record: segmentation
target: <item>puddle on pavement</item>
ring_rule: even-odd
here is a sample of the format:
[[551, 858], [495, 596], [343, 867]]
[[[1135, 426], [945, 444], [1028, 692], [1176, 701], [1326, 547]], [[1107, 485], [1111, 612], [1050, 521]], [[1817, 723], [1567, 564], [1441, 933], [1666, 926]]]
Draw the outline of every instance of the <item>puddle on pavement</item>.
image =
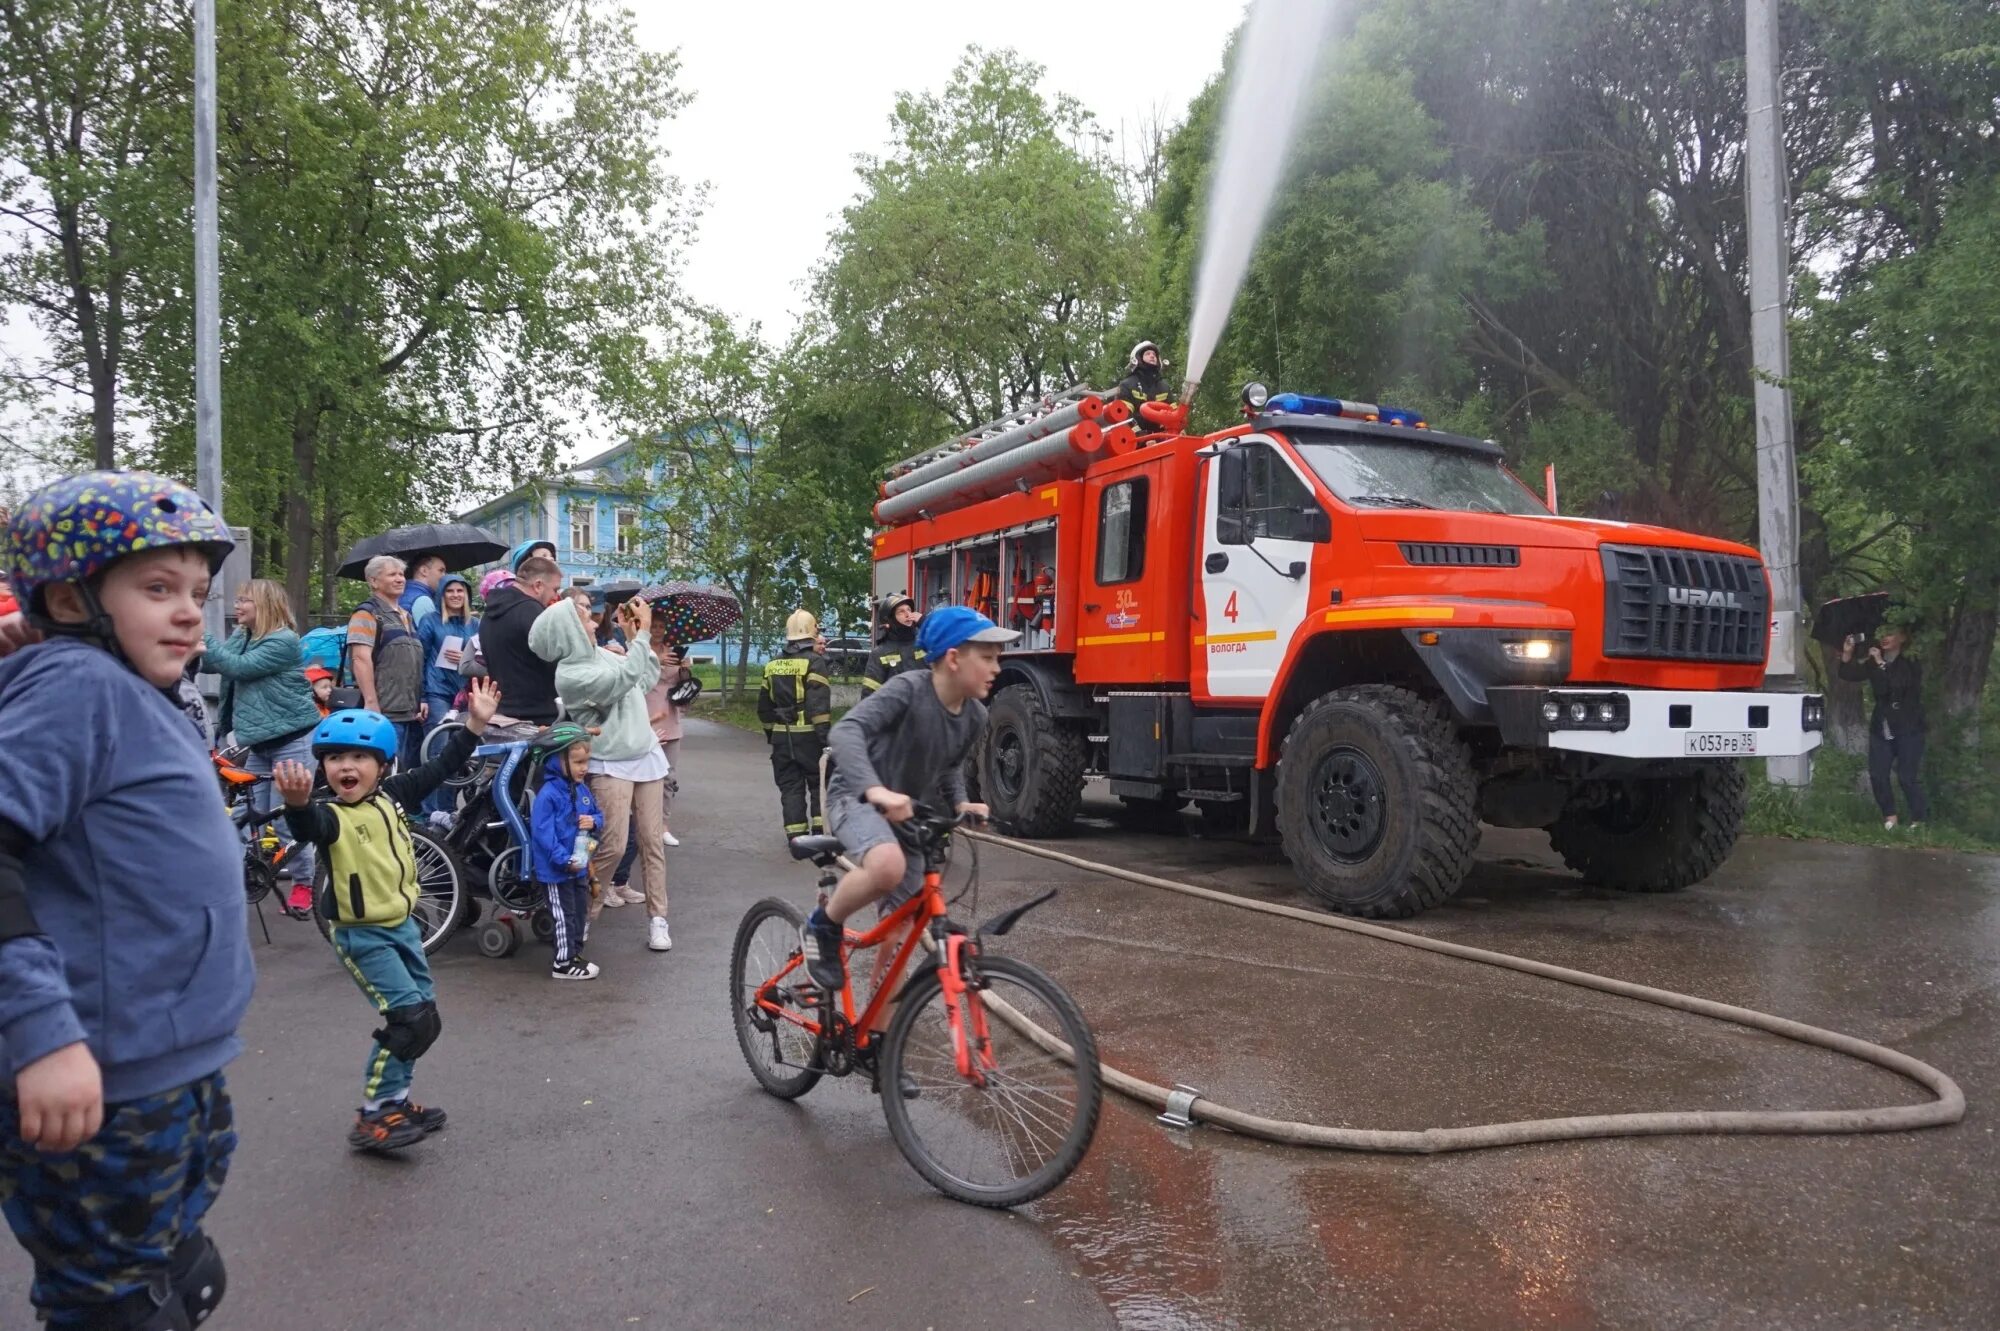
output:
[[1447, 1177], [1429, 1163], [1328, 1156], [1306, 1164], [1295, 1151], [1199, 1131], [1192, 1136], [1170, 1131], [1128, 1105], [1107, 1105], [1089, 1161], [1066, 1185], [1034, 1208], [1035, 1218], [1066, 1250], [1125, 1331], [1259, 1331], [1394, 1324], [1579, 1328], [1603, 1324], [1583, 1286], [1582, 1272], [1598, 1259], [1586, 1201], [1558, 1161], [1541, 1170], [1532, 1204], [1509, 1208], [1502, 1228], [1481, 1224], [1439, 1191]]

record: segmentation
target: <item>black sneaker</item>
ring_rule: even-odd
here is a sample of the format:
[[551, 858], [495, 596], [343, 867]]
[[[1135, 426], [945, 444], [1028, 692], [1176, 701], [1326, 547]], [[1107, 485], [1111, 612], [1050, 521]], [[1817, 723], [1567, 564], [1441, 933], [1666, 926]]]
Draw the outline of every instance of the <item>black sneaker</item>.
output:
[[426, 1135], [432, 1134], [444, 1128], [447, 1122], [447, 1113], [440, 1108], [422, 1106], [413, 1101], [406, 1100], [402, 1106], [407, 1114], [418, 1124]]
[[906, 1071], [899, 1075], [898, 1086], [901, 1097], [906, 1101], [914, 1101], [921, 1097], [921, 1090], [915, 1081]]
[[374, 1111], [360, 1113], [348, 1135], [349, 1144], [356, 1149], [383, 1152], [401, 1149], [422, 1140], [427, 1134], [423, 1126], [409, 1113], [406, 1104], [392, 1101]]
[[810, 916], [801, 928], [801, 948], [808, 975], [815, 986], [820, 989], [829, 1003], [845, 988], [846, 976], [843, 954], [844, 932], [841, 926], [828, 921], [823, 927], [816, 927]]

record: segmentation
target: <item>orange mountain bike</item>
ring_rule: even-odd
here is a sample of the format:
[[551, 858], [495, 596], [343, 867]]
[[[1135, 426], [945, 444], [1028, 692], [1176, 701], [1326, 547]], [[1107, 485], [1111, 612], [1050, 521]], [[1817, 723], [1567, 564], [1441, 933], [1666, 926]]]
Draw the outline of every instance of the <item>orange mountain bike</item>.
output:
[[[769, 897], [751, 907], [738, 929], [729, 972], [733, 1022], [745, 1060], [764, 1090], [786, 1100], [802, 1096], [827, 1075], [867, 1074], [880, 1096], [891, 1136], [912, 1166], [942, 1193], [967, 1203], [1005, 1208], [1031, 1201], [1058, 1186], [1080, 1164], [1094, 1133], [1102, 1098], [1095, 1040], [1076, 1002], [1040, 969], [986, 950], [986, 939], [1006, 934], [1027, 912], [1056, 895], [1050, 891], [969, 931], [949, 918], [941, 884], [956, 820], [922, 807], [902, 827], [906, 849], [923, 855], [922, 889], [864, 933], [847, 930], [844, 956], [900, 939], [864, 1010], [857, 1014], [852, 973], [838, 996], [813, 986], [800, 954], [801, 913], [791, 902]], [[820, 866], [822, 894], [835, 885], [836, 837], [795, 837], [792, 854]], [[903, 984], [905, 967], [928, 939], [931, 954]], [[971, 877], [958, 899], [977, 892], [976, 842]]]

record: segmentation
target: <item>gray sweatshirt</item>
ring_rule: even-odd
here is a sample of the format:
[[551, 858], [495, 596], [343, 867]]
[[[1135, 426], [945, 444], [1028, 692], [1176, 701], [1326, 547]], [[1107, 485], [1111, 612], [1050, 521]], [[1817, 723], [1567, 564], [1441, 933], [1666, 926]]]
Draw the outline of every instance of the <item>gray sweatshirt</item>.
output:
[[828, 744], [834, 766], [829, 789], [829, 799], [860, 799], [866, 790], [878, 784], [949, 812], [967, 799], [962, 765], [985, 726], [986, 708], [983, 702], [969, 698], [955, 716], [938, 699], [929, 670], [918, 670], [896, 676], [866, 697], [831, 728]]

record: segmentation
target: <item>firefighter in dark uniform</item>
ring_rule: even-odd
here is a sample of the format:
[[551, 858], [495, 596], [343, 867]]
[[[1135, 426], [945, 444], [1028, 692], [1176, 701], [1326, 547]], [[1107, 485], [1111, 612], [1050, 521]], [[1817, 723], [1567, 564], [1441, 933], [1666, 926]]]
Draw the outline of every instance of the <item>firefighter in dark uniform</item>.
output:
[[1164, 377], [1165, 364], [1156, 345], [1150, 341], [1141, 341], [1132, 348], [1125, 377], [1118, 382], [1111, 394], [1112, 401], [1125, 401], [1132, 409], [1134, 423], [1141, 434], [1172, 427], [1171, 415], [1178, 402], [1177, 396]]
[[787, 837], [824, 832], [819, 783], [820, 760], [831, 725], [831, 695], [829, 662], [814, 647], [819, 631], [815, 617], [801, 608], [787, 619], [785, 651], [765, 665], [757, 712], [770, 745], [774, 777], [780, 793]]
[[883, 601], [880, 611], [882, 621], [879, 638], [872, 651], [862, 682], [864, 694], [873, 692], [895, 676], [925, 665], [924, 653], [916, 646], [916, 632], [920, 619], [914, 600], [905, 593]]

